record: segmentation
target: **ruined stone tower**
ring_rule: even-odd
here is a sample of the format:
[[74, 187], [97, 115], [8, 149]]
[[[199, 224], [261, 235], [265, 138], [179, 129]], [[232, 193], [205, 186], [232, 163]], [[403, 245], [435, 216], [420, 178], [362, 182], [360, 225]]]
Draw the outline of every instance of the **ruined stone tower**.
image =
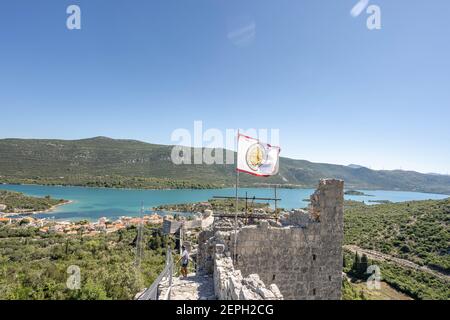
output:
[[[341, 299], [342, 271], [343, 212], [343, 180], [320, 180], [318, 188], [311, 198], [311, 204], [308, 211], [296, 210], [284, 214], [279, 220], [262, 220], [256, 225], [241, 225], [237, 233], [236, 248], [234, 244], [234, 230], [216, 221], [211, 230], [204, 231], [199, 235], [198, 272], [213, 273], [216, 286], [216, 296], [221, 299], [275, 298], [278, 289], [284, 299], [314, 300], [319, 299]], [[257, 273], [263, 287], [271, 283], [270, 290], [253, 288], [259, 295], [249, 292], [246, 279], [254, 277]]]

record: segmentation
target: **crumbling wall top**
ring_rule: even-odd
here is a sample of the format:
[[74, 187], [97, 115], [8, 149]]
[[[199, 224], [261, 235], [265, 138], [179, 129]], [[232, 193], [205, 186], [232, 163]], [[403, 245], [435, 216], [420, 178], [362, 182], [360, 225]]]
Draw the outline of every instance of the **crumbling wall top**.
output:
[[309, 211], [312, 220], [317, 221], [321, 221], [324, 213], [326, 209], [331, 209], [333, 210], [343, 205], [344, 185], [344, 181], [335, 179], [322, 179], [319, 183], [317, 190], [312, 194], [310, 198], [311, 202]]

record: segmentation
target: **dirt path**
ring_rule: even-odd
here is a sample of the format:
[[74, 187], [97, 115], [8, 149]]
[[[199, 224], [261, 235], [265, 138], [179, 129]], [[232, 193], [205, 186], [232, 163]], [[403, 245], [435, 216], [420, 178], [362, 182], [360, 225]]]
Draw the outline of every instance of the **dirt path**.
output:
[[[215, 300], [214, 285], [212, 277], [208, 275], [200, 276], [202, 275], [189, 274], [187, 278], [181, 278], [177, 277], [173, 278], [173, 283], [171, 289], [170, 296], [170, 300]], [[167, 292], [167, 286], [161, 286], [160, 287], [160, 292], [159, 296], [164, 297]]]
[[358, 291], [362, 291], [367, 299], [372, 300], [414, 300], [414, 299], [403, 293], [395, 289], [385, 282], [381, 280], [380, 285], [380, 289], [372, 289], [372, 290], [368, 288], [366, 282], [362, 282], [352, 283], [350, 284]]
[[419, 265], [412, 262], [408, 260], [398, 258], [372, 250], [364, 249], [354, 245], [346, 245], [342, 248], [353, 253], [357, 252], [360, 254], [365, 254], [369, 259], [381, 261], [387, 261], [392, 262], [403, 267], [426, 272], [430, 274], [448, 282], [450, 281], [450, 276], [447, 275], [436, 270], [433, 270], [428, 267]]

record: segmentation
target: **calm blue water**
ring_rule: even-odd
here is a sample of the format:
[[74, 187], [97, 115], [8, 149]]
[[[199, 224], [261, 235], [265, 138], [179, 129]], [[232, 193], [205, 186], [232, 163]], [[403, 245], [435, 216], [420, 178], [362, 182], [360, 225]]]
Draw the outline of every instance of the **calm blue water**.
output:
[[[206, 201], [216, 195], [223, 196], [234, 196], [236, 191], [232, 188], [225, 189], [191, 190], [151, 190], [117, 189], [74, 187], [46, 186], [32, 185], [0, 185], [0, 189], [22, 192], [28, 195], [42, 197], [48, 195], [57, 199], [61, 198], [74, 201], [73, 203], [59, 207], [51, 213], [37, 215], [37, 217], [52, 217], [65, 220], [79, 220], [83, 219], [96, 220], [101, 217], [107, 217], [111, 219], [115, 219], [121, 216], [135, 216], [139, 215], [142, 200], [148, 213], [152, 207], [165, 204], [173, 204]], [[345, 198], [358, 201], [379, 200], [388, 200], [394, 202], [398, 202], [414, 200], [441, 199], [449, 197], [445, 195], [413, 192], [387, 191], [380, 190], [372, 191], [359, 190], [374, 196], [345, 196]], [[279, 206], [287, 209], [307, 207], [308, 203], [302, 200], [309, 198], [315, 189], [278, 189]], [[273, 189], [242, 188], [238, 191], [240, 196], [245, 196], [246, 191], [248, 196], [265, 197], [274, 197]]]

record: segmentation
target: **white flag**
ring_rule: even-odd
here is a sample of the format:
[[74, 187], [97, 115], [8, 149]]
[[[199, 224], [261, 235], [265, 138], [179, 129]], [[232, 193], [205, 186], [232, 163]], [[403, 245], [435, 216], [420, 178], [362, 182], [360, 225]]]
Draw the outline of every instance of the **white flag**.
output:
[[239, 171], [258, 176], [262, 176], [266, 177], [278, 174], [279, 164], [279, 158], [280, 148], [264, 143], [259, 142], [259, 140], [240, 134], [238, 136], [237, 170]]

